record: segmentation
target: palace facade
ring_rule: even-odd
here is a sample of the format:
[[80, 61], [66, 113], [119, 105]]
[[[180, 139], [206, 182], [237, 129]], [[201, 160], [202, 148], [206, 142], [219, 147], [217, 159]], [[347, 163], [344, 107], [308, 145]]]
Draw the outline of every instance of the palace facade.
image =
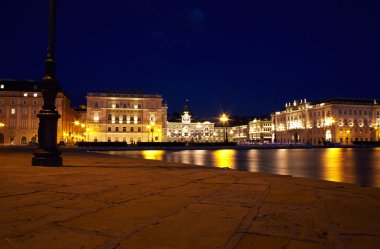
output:
[[183, 141], [190, 142], [224, 142], [226, 128], [222, 127], [214, 126], [216, 124], [208, 121], [196, 122], [192, 122], [192, 116], [190, 113], [187, 102], [183, 109], [181, 117], [181, 122], [175, 122], [167, 121], [167, 142], [179, 142]]
[[[41, 86], [41, 82], [31, 81], [0, 80], [0, 144], [9, 145], [25, 145], [31, 142], [38, 143], [38, 133], [39, 119], [37, 115], [42, 108], [43, 102]], [[71, 101], [65, 93], [60, 90], [57, 95], [56, 102], [55, 104], [58, 112], [61, 116], [58, 120], [58, 124], [57, 141], [73, 142], [78, 138], [78, 134], [74, 132], [74, 120], [76, 120], [76, 112], [70, 107]]]
[[144, 142], [160, 142], [165, 141], [166, 133], [167, 107], [163, 102], [162, 96], [157, 94], [148, 94], [124, 92], [108, 92], [103, 93], [88, 93], [86, 97], [87, 99], [87, 106], [86, 119], [79, 124], [84, 129], [85, 141], [96, 142], [125, 142], [129, 143]]
[[355, 141], [380, 141], [380, 106], [377, 100], [338, 98], [334, 98], [316, 103], [311, 103], [305, 99], [298, 101], [296, 100], [292, 103], [287, 103], [284, 111], [272, 113], [273, 141], [284, 143], [310, 143], [314, 145], [320, 145], [327, 142], [346, 144], [351, 144]]
[[272, 122], [271, 118], [267, 117], [258, 117], [260, 118], [255, 118], [251, 121], [250, 121], [248, 125], [249, 127], [249, 140], [252, 142], [266, 143], [271, 142], [272, 138]]

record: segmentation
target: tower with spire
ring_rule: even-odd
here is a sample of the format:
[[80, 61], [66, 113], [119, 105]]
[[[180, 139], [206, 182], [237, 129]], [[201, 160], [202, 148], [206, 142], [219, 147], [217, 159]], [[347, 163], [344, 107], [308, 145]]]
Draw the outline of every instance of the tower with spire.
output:
[[189, 100], [187, 99], [186, 98], [185, 104], [183, 108], [183, 112], [181, 116], [182, 118], [182, 123], [188, 124], [191, 123], [191, 117], [188, 105]]

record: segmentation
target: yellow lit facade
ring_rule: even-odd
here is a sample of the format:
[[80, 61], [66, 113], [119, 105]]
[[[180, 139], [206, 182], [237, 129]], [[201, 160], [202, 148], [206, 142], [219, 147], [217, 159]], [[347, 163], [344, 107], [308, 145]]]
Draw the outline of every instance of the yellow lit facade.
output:
[[249, 122], [249, 140], [253, 142], [257, 142], [262, 143], [270, 142], [272, 138], [272, 122], [270, 118], [269, 117], [267, 118], [256, 118]]
[[167, 142], [184, 142], [182, 141], [190, 142], [220, 142], [224, 141], [224, 135], [225, 127], [216, 127], [215, 124], [208, 121], [198, 122], [192, 122], [191, 115], [189, 109], [187, 105], [185, 105], [181, 117], [181, 122], [167, 122]]
[[380, 141], [380, 106], [376, 100], [352, 99], [336, 98], [316, 103], [308, 102], [306, 99], [286, 104], [284, 111], [278, 112], [272, 114], [272, 134], [276, 141], [282, 143], [310, 143], [314, 145], [321, 145], [326, 142], [346, 144], [351, 144], [355, 141]]
[[158, 142], [165, 141], [166, 133], [167, 107], [163, 102], [162, 95], [121, 93], [88, 93], [86, 97], [87, 99], [87, 108], [84, 133], [85, 141], [110, 142], [126, 142], [130, 144], [138, 142]]
[[[37, 115], [42, 108], [43, 100], [41, 89], [41, 83], [33, 81], [18, 81], [10, 80], [0, 81], [0, 125], [0, 144], [9, 145], [26, 145], [32, 142], [38, 143], [38, 133], [39, 119]], [[71, 107], [71, 100], [62, 92], [58, 92], [55, 104], [58, 112], [62, 116], [58, 119], [57, 130], [57, 141], [63, 141], [67, 143], [74, 142], [74, 138], [76, 135], [73, 122], [76, 118], [76, 113]]]

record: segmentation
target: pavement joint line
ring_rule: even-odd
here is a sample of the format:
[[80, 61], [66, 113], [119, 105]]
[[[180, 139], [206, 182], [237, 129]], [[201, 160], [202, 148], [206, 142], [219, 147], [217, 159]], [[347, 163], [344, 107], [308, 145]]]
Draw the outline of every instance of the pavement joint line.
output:
[[45, 192], [41, 190], [37, 190], [39, 191], [28, 192], [15, 194], [10, 195], [0, 196], [0, 198], [7, 198], [11, 197], [20, 196], [26, 195], [33, 194], [41, 192]]
[[5, 238], [5, 239], [9, 244], [10, 245], [14, 248], [17, 249], [21, 249], [16, 245], [14, 244], [10, 238]]
[[328, 232], [331, 237], [327, 239], [328, 245], [330, 248], [339, 249], [345, 249], [349, 247], [348, 243], [340, 236], [338, 231], [337, 226], [333, 221], [332, 217], [330, 215], [324, 202], [322, 197], [319, 192], [321, 190], [314, 189], [314, 192], [319, 202], [316, 202], [318, 209], [323, 210], [324, 214], [326, 218], [326, 223], [328, 226]]
[[165, 212], [164, 212], [160, 215], [158, 217], [146, 222], [144, 222], [138, 225], [131, 229], [124, 231], [121, 236], [119, 236], [113, 240], [109, 241], [107, 241], [102, 245], [96, 248], [97, 249], [117, 249], [120, 245], [121, 241], [125, 240], [132, 236], [143, 228], [154, 225], [159, 224], [160, 221], [177, 213], [187, 208], [188, 206], [196, 204], [201, 204], [202, 200], [228, 187], [224, 185], [221, 186], [224, 186], [212, 192], [199, 197], [194, 201], [190, 201], [186, 203], [181, 205], [175, 209], [169, 210]]
[[224, 246], [224, 249], [232, 249], [236, 248], [236, 247], [244, 236], [244, 234], [248, 232], [250, 227], [252, 226], [252, 224], [256, 218], [266, 198], [267, 198], [271, 191], [271, 185], [269, 184], [266, 189], [264, 193], [261, 194], [256, 198], [255, 203], [248, 211], [246, 216], [244, 216], [237, 227], [235, 231], [231, 236], [230, 238]]
[[57, 228], [66, 231], [71, 231], [83, 234], [88, 234], [97, 236], [101, 236], [109, 238], [115, 237], [109, 234], [99, 231], [95, 231], [83, 229], [75, 227], [66, 227], [61, 224], [60, 223], [56, 221], [57, 222], [52, 222], [52, 226], [53, 225]]
[[[76, 215], [66, 219], [57, 222], [62, 223], [64, 223], [70, 221], [74, 220], [83, 216], [93, 214], [107, 209], [133, 201], [141, 199], [148, 197], [151, 197], [159, 194], [165, 191], [162, 190], [159, 190], [155, 192], [149, 192], [149, 194], [144, 194], [134, 198], [116, 203], [109, 203], [102, 201], [97, 201], [97, 202], [106, 204], [106, 206]], [[61, 225], [64, 226], [63, 224]]]

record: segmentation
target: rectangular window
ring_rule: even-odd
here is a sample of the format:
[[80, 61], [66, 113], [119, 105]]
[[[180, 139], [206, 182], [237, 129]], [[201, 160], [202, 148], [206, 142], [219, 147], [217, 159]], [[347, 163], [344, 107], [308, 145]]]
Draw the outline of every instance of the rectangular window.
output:
[[22, 128], [27, 128], [27, 120], [22, 120], [21, 123]]
[[37, 128], [38, 126], [38, 121], [37, 120], [33, 120], [32, 123], [32, 128]]
[[16, 109], [15, 108], [11, 108], [11, 113], [12, 115], [16, 114]]
[[107, 140], [109, 142], [111, 142], [111, 137], [108, 137]]
[[107, 129], [109, 133], [111, 131], [111, 127], [109, 127]]
[[109, 121], [112, 120], [112, 115], [110, 114], [108, 114], [108, 119]]
[[35, 106], [37, 105], [37, 101], [35, 99], [33, 102], [34, 107]]
[[119, 127], [115, 127], [115, 131], [118, 132], [119, 131]]
[[123, 127], [123, 132], [126, 132], [126, 127]]
[[11, 105], [15, 105], [16, 104], [16, 100], [11, 100]]
[[130, 131], [133, 132], [134, 131], [134, 127], [130, 127]]
[[10, 122], [10, 127], [15, 128], [16, 126], [16, 120], [15, 119], [11, 119]]
[[1, 107], [0, 109], [0, 114], [4, 113], [3, 112], [3, 109]]
[[138, 132], [141, 132], [141, 127], [138, 127]]
[[99, 106], [98, 102], [95, 102], [94, 105], [95, 108], [98, 108]]
[[28, 109], [27, 108], [23, 108], [23, 115], [27, 115], [28, 113]]
[[39, 94], [35, 93], [34, 92], [33, 97], [37, 97], [38, 95]]

